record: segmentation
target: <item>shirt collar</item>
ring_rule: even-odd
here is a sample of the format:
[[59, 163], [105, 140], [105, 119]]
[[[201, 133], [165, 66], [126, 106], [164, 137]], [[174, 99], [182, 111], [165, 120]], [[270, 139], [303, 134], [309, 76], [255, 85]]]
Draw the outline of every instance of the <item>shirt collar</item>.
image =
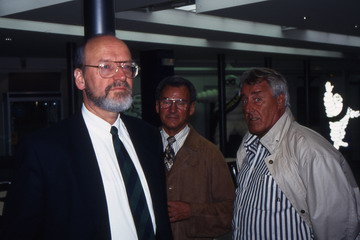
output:
[[[190, 128], [187, 124], [183, 129], [174, 136], [177, 141], [178, 139], [184, 137], [182, 136], [186, 136], [189, 133], [190, 129]], [[163, 128], [162, 128], [160, 132], [164, 139], [167, 139], [169, 136]]]
[[293, 116], [290, 109], [288, 108], [287, 107], [284, 113], [268, 132], [260, 139], [260, 142], [271, 152], [278, 147], [279, 143], [280, 143], [281, 139], [287, 131], [289, 127], [289, 125], [293, 120]]
[[114, 126], [120, 129], [121, 120], [120, 118], [120, 114], [119, 114], [117, 119], [114, 124], [110, 124], [106, 121], [88, 110], [84, 104], [83, 103], [82, 110], [82, 114], [84, 118], [85, 122], [91, 126], [96, 126], [96, 129], [99, 129], [99, 131], [110, 132], [111, 126]]

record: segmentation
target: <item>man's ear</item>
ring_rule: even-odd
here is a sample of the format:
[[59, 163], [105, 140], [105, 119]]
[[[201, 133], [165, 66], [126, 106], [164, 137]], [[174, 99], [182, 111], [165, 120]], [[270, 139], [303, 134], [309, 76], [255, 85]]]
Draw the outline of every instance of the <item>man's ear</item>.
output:
[[190, 108], [189, 112], [190, 110], [189, 114], [190, 116], [194, 114], [195, 112], [195, 107], [196, 103], [194, 102], [193, 101], [190, 105]]
[[85, 88], [85, 82], [83, 74], [83, 72], [80, 68], [76, 68], [74, 71], [75, 85], [76, 83], [76, 85], [79, 90], [84, 90]]
[[282, 107], [285, 107], [285, 95], [286, 94], [282, 93], [278, 96], [277, 97], [277, 104]]

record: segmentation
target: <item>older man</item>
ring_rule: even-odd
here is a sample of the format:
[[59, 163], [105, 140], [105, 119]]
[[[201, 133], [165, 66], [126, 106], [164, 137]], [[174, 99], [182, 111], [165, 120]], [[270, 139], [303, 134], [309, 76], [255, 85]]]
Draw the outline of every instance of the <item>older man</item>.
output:
[[289, 98], [286, 80], [281, 74], [271, 69], [261, 68], [255, 68], [244, 73], [241, 79], [240, 88], [242, 107], [249, 132], [245, 136], [237, 154], [238, 171], [236, 197], [234, 209], [233, 226], [233, 239], [239, 240], [244, 239], [313, 239], [322, 240], [355, 239], [360, 230], [359, 216], [360, 210], [360, 201], [359, 189], [349, 167], [344, 158], [329, 142], [315, 132], [297, 123], [294, 119], [289, 108]]
[[129, 117], [121, 113], [130, 107], [132, 102], [132, 83], [138, 72], [138, 68], [132, 59], [130, 51], [124, 42], [113, 36], [97, 36], [88, 40], [79, 53], [78, 65], [74, 72], [76, 86], [83, 92], [83, 104], [81, 113], [52, 127], [33, 134], [25, 140], [18, 153], [19, 167], [9, 197], [8, 203], [5, 207], [4, 232], [1, 236], [2, 239], [13, 239], [83, 240], [94, 239], [103, 240], [172, 239], [166, 204], [165, 178], [162, 160], [162, 145], [160, 135], [157, 129], [136, 118]]
[[192, 83], [186, 79], [179, 76], [170, 76], [159, 83], [156, 94], [157, 98], [156, 105], [156, 110], [160, 117], [162, 124], [161, 133], [164, 145], [165, 156], [164, 163], [167, 169], [166, 171], [168, 204], [168, 208], [173, 234], [175, 240], [183, 240], [212, 239], [225, 233], [231, 231], [231, 223], [234, 194], [234, 187], [229, 170], [223, 156], [217, 147], [198, 133], [188, 122], [191, 115], [195, 114], [195, 109], [196, 91]]

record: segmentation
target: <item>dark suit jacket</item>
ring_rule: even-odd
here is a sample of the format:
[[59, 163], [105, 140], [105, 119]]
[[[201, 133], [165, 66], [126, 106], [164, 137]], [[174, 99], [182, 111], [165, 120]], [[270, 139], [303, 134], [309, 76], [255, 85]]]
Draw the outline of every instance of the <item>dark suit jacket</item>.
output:
[[[104, 189], [100, 172], [95, 154], [89, 134], [81, 113], [58, 124], [54, 127], [42, 130], [26, 138], [19, 149], [17, 157], [17, 170], [4, 210], [4, 233], [0, 236], [6, 239], [18, 239], [83, 240], [95, 239], [104, 240], [111, 239], [108, 213]], [[146, 177], [152, 198], [157, 228], [156, 239], [163, 240], [172, 239], [170, 226], [167, 213], [165, 180], [163, 162], [161, 158], [162, 152], [162, 144], [158, 129], [152, 127], [141, 120], [121, 114], [122, 119], [126, 125]]]

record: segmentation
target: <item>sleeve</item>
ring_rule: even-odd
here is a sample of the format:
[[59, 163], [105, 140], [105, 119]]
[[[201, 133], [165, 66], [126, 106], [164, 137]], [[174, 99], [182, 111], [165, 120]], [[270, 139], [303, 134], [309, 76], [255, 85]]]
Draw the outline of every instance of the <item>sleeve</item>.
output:
[[360, 230], [359, 213], [360, 209], [359, 194], [359, 189], [354, 182], [352, 184], [349, 180], [353, 179], [351, 171], [345, 160], [340, 154], [336, 155], [325, 154], [325, 155], [317, 154], [312, 160], [308, 162], [307, 181], [307, 199], [312, 225], [316, 239], [322, 240], [349, 239], [355, 239]]

